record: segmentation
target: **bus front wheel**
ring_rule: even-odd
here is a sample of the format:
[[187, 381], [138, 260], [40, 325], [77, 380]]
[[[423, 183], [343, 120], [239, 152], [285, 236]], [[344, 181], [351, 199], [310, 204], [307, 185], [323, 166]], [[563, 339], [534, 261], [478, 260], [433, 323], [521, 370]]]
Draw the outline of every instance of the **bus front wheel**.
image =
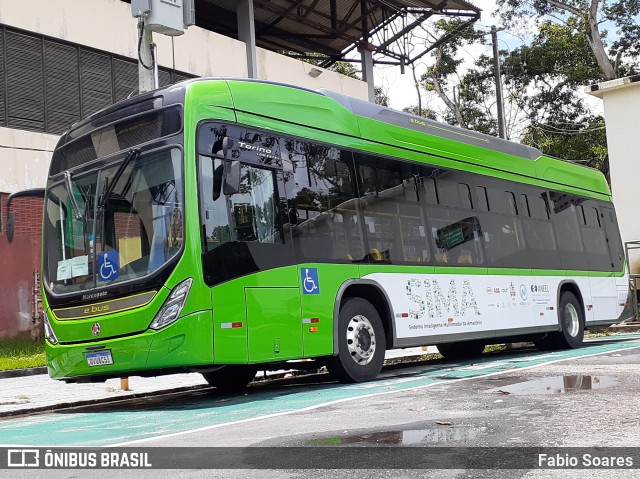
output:
[[249, 365], [226, 365], [214, 371], [202, 373], [203, 377], [210, 385], [215, 387], [220, 390], [228, 392], [241, 390], [249, 384], [254, 378], [257, 372], [257, 367]]
[[338, 322], [338, 354], [329, 359], [327, 367], [332, 376], [342, 383], [348, 383], [368, 381], [376, 378], [380, 371], [384, 361], [386, 340], [385, 333], [379, 313], [371, 303], [361, 298], [350, 298], [345, 302], [340, 311]]

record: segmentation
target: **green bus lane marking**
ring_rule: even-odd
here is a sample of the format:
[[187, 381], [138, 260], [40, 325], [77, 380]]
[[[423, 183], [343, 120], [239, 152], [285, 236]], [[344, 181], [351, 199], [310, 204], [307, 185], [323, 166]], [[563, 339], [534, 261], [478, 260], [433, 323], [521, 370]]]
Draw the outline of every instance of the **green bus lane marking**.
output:
[[68, 410], [54, 413], [0, 421], [0, 445], [42, 446], [107, 446], [131, 444], [143, 444], [147, 441], [299, 412], [347, 401], [429, 387], [436, 384], [482, 377], [531, 368], [560, 361], [599, 355], [640, 347], [640, 335], [625, 335], [587, 341], [582, 349], [561, 351], [502, 355], [498, 358], [489, 357], [470, 362], [455, 362], [430, 366], [424, 365], [405, 369], [400, 377], [394, 377], [394, 372], [383, 372], [377, 380], [361, 384], [341, 385], [333, 383], [287, 388], [277, 388], [262, 392], [249, 391], [247, 395], [225, 396], [208, 395], [174, 402], [169, 399], [161, 405], [155, 403], [147, 407], [131, 406], [122, 403], [101, 405], [96, 411], [76, 413]]

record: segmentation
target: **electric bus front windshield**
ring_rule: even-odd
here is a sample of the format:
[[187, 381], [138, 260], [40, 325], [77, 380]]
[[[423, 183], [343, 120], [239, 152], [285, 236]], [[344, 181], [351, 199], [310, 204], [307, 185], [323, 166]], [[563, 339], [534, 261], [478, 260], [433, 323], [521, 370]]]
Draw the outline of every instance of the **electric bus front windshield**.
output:
[[183, 243], [184, 186], [182, 168], [182, 151], [178, 148], [166, 148], [141, 154], [136, 149], [119, 156], [116, 162], [97, 170], [75, 175], [65, 171], [63, 179], [49, 188], [46, 200], [44, 226], [44, 280], [53, 295], [94, 289], [150, 275], [158, 270], [180, 251]]

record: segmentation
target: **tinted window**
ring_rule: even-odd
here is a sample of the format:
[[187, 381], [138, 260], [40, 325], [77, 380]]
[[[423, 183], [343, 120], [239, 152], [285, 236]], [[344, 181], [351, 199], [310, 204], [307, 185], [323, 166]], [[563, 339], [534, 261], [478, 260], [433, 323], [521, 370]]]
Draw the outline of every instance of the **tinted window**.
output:
[[482, 211], [489, 211], [489, 206], [487, 190], [484, 186], [478, 186], [476, 189], [477, 204], [477, 208]]
[[[419, 182], [413, 172], [413, 167], [403, 162], [385, 158], [356, 154], [355, 159], [358, 171], [367, 175], [360, 181], [361, 186], [359, 203], [363, 221], [363, 226], [367, 247], [367, 260], [372, 261], [381, 261], [395, 263], [422, 263], [428, 261], [430, 255], [428, 246], [426, 225], [418, 201]], [[375, 177], [376, 187], [374, 195], [366, 177]]]
[[584, 244], [585, 252], [588, 256], [589, 269], [597, 271], [611, 271], [611, 259], [609, 253], [605, 231], [600, 225], [597, 209], [595, 207], [595, 201], [588, 200], [579, 206], [583, 217], [583, 222], [581, 225], [582, 236]]
[[358, 222], [357, 204], [355, 200], [352, 173], [350, 168], [351, 154], [330, 146], [317, 144], [297, 139], [286, 139], [284, 147], [285, 153], [284, 169], [287, 204], [287, 222], [291, 230], [297, 256], [303, 260], [360, 261], [365, 257], [361, 233], [362, 225]]
[[522, 197], [526, 197], [526, 203], [530, 217], [524, 218], [523, 222], [530, 266], [535, 269], [559, 269], [559, 259], [553, 227], [549, 217], [549, 211], [546, 199], [540, 191], [536, 192], [532, 192]]
[[550, 198], [553, 211], [553, 222], [562, 266], [566, 269], [579, 270], [585, 270], [589, 268], [587, 258], [584, 253], [584, 248], [580, 231], [580, 223], [578, 215], [578, 207], [583, 199], [571, 194], [556, 192], [550, 192]]
[[527, 255], [524, 226], [522, 220], [517, 216], [518, 209], [514, 192], [491, 187], [488, 191], [489, 195], [489, 213], [481, 213], [480, 218], [488, 265], [496, 267], [529, 267], [530, 261]]
[[473, 204], [470, 186], [464, 183], [459, 183], [458, 186], [459, 195], [460, 199], [460, 203], [462, 208], [471, 210], [473, 208]]

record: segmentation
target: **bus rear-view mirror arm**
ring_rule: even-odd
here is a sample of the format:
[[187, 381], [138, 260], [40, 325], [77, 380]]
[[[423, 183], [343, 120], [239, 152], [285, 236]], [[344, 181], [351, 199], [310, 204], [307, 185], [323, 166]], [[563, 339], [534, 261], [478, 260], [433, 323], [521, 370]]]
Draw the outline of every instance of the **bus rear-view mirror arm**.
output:
[[7, 238], [9, 243], [12, 242], [15, 229], [15, 212], [11, 212], [10, 208], [13, 199], [17, 198], [26, 197], [40, 197], [44, 198], [45, 194], [45, 188], [34, 188], [36, 189], [31, 189], [15, 192], [9, 195], [6, 200], [7, 220]]

